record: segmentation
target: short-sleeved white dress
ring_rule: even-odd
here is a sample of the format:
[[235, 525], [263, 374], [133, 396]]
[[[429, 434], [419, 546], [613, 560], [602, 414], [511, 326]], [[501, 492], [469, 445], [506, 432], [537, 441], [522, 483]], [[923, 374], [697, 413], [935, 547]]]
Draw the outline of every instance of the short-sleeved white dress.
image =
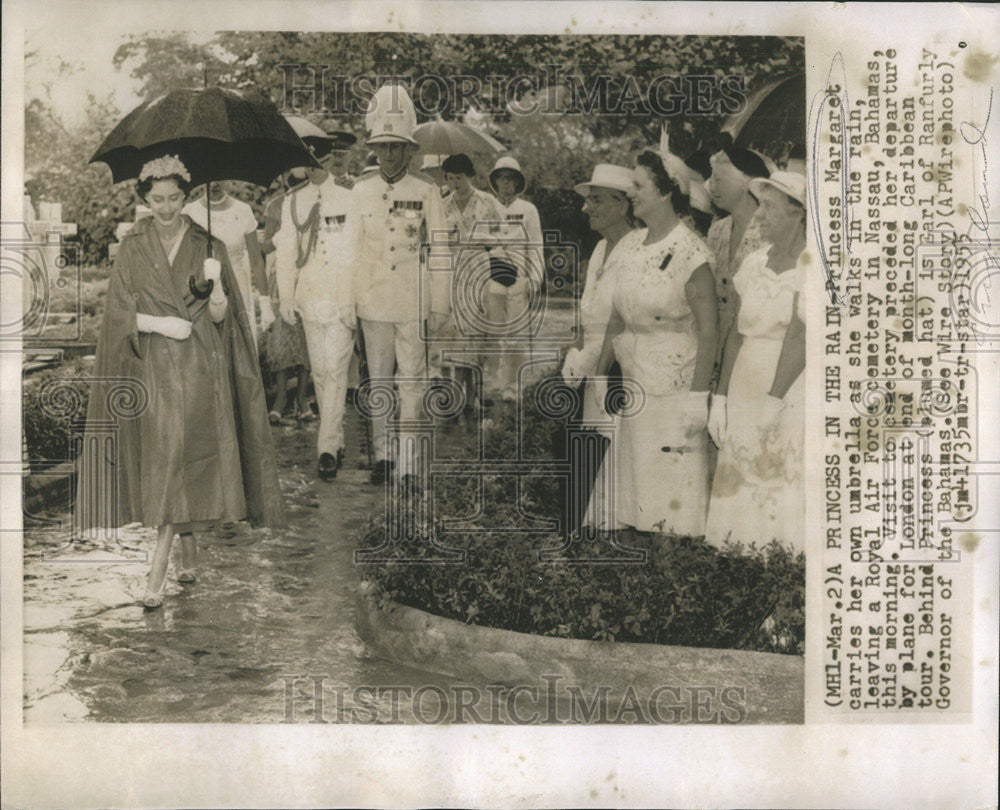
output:
[[[681, 222], [662, 240], [645, 246], [646, 228], [625, 235], [616, 248], [613, 304], [625, 323], [625, 330], [614, 339], [615, 354], [628, 387], [631, 378], [642, 392], [631, 398], [616, 427], [612, 448], [604, 460], [615, 465], [613, 501], [603, 517], [590, 512], [586, 522], [598, 528], [634, 527], [638, 530], [690, 536], [704, 536], [709, 487], [706, 429], [702, 428], [692, 435], [684, 428], [683, 405], [693, 380], [697, 351], [695, 317], [688, 303], [685, 285], [696, 268], [709, 263], [709, 251], [702, 238]], [[595, 487], [600, 486], [606, 470], [599, 474]]]
[[711, 494], [706, 541], [720, 547], [729, 539], [744, 544], [755, 543], [759, 547], [775, 539], [796, 549], [802, 549], [803, 525], [802, 457], [803, 449], [803, 374], [796, 380], [784, 398], [784, 406], [776, 421], [769, 425], [765, 420], [768, 393], [771, 389], [785, 334], [791, 320], [797, 295], [802, 289], [804, 270], [802, 264], [779, 274], [767, 267], [769, 244], [748, 256], [733, 280], [741, 301], [736, 325], [743, 339], [728, 388], [726, 434], [719, 453]]

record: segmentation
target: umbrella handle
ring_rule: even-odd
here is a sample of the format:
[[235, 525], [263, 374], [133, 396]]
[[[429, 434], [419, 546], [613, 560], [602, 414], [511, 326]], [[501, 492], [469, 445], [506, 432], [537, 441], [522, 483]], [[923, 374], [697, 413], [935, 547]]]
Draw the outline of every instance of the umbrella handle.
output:
[[190, 276], [188, 285], [191, 293], [195, 298], [200, 299], [208, 298], [212, 291], [214, 286], [214, 281], [210, 279], [205, 283], [204, 287], [198, 284], [193, 275]]

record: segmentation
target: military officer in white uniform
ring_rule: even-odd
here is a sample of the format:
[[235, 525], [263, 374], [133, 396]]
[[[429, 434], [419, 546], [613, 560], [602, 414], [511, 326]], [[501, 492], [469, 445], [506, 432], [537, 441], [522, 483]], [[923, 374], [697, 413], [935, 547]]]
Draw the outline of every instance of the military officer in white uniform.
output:
[[[433, 182], [407, 172], [407, 166], [419, 147], [412, 135], [416, 122], [414, 107], [404, 87], [385, 84], [373, 97], [366, 116], [367, 144], [378, 157], [379, 170], [360, 177], [352, 190], [351, 210], [359, 219], [358, 243], [359, 257], [356, 266], [357, 311], [364, 339], [370, 377], [373, 385], [391, 385], [395, 366], [399, 378], [400, 420], [418, 420], [426, 383], [426, 338], [441, 331], [450, 310], [450, 275], [446, 270], [430, 272], [424, 254], [433, 234], [446, 230], [441, 195]], [[416, 453], [407, 451], [399, 458], [391, 458], [388, 437], [388, 416], [377, 410], [372, 419], [375, 462], [371, 482], [382, 483], [392, 474], [398, 474], [404, 487], [418, 486]]]
[[344, 153], [356, 139], [350, 132], [330, 132], [332, 151], [319, 159], [324, 170], [312, 169], [308, 182], [287, 195], [282, 205], [281, 226], [273, 237], [280, 315], [294, 325], [296, 311], [302, 318], [320, 417], [317, 442], [318, 474], [324, 481], [336, 477], [344, 455], [344, 418], [348, 371], [352, 354], [356, 324], [356, 302], [354, 286], [354, 267], [359, 219], [351, 216], [353, 203], [350, 189], [335, 179], [342, 167]]

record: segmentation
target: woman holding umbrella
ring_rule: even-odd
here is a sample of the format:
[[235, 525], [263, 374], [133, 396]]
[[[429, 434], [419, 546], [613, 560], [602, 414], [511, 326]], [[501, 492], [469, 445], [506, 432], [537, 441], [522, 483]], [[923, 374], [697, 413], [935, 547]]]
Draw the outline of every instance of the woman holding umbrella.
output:
[[[85, 440], [77, 506], [82, 527], [117, 526], [132, 522], [157, 527], [157, 543], [142, 603], [149, 609], [162, 606], [170, 550], [175, 533], [181, 534], [182, 562], [177, 581], [193, 583], [196, 557], [195, 532], [249, 517], [262, 525], [281, 526], [283, 517], [259, 369], [248, 322], [237, 316], [244, 304], [223, 244], [181, 213], [191, 182], [191, 172], [176, 155], [164, 155], [141, 166], [137, 191], [153, 215], [139, 221], [123, 240], [111, 274], [88, 411], [88, 432], [114, 421], [117, 428], [117, 458], [97, 442]], [[121, 383], [133, 385], [129, 411], [123, 413]]]

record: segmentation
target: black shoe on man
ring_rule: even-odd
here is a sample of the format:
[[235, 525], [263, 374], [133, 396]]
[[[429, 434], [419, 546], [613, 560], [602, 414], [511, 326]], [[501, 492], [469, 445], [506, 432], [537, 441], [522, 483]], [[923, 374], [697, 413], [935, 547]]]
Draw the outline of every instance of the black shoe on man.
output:
[[322, 453], [319, 458], [318, 463], [318, 475], [321, 480], [330, 481], [335, 478], [340, 467], [340, 454], [338, 451], [337, 457], [329, 453]]
[[405, 474], [400, 481], [400, 492], [403, 497], [410, 498], [419, 498], [424, 491], [416, 475], [410, 474]]
[[394, 462], [387, 460], [378, 460], [375, 464], [371, 474], [370, 481], [373, 484], [380, 485], [385, 483], [388, 479], [391, 472], [394, 467]]

